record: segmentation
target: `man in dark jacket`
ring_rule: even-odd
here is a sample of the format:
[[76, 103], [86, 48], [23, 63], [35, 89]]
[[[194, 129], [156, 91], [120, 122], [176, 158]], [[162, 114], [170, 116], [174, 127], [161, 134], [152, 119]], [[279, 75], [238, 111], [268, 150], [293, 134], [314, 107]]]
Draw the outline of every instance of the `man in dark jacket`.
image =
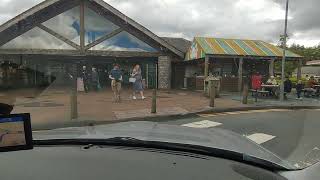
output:
[[81, 74], [81, 78], [83, 79], [84, 89], [87, 94], [89, 90], [89, 75], [87, 71], [86, 66], [83, 66], [83, 68]]
[[302, 90], [304, 89], [304, 85], [302, 81], [300, 80], [299, 80], [296, 86], [297, 95], [297, 99], [301, 100], [302, 99], [301, 96]]
[[94, 91], [98, 91], [99, 77], [99, 75], [96, 68], [92, 68], [91, 78], [91, 82], [92, 88]]
[[292, 89], [292, 82], [291, 81], [287, 76], [286, 79], [284, 83], [284, 87], [285, 97], [287, 100], [287, 93], [291, 93]]

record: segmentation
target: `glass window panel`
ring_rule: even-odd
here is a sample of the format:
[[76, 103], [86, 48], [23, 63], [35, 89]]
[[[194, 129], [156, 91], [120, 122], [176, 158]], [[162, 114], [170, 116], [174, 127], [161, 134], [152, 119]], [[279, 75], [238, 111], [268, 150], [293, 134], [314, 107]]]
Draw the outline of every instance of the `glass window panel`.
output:
[[71, 9], [57, 16], [56, 16], [49, 20], [43, 23], [43, 25], [53, 30], [57, 33], [61, 35], [79, 45], [80, 43], [80, 7], [78, 6], [76, 7]]
[[122, 32], [117, 35], [91, 48], [91, 50], [99, 50], [118, 51], [135, 51], [142, 52], [140, 51], [151, 52], [156, 52], [156, 50], [147, 44], [138, 39], [134, 36], [126, 32]]
[[50, 34], [44, 31], [37, 27], [35, 27], [29, 31], [19, 36], [5, 44], [0, 48], [3, 49], [74, 49], [74, 48], [60, 40], [56, 38]]
[[105, 35], [110, 33], [115, 30], [119, 28], [118, 26], [109, 21], [105, 18], [99, 15], [89, 8], [86, 7], [85, 10], [85, 33], [86, 37], [85, 38], [86, 40], [86, 44], [88, 44], [96, 40]]

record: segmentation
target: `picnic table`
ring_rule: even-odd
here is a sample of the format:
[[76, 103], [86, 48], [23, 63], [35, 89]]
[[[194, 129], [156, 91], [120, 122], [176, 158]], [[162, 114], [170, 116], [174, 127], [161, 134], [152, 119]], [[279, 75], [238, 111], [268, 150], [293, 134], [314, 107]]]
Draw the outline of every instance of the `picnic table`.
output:
[[261, 86], [263, 91], [266, 91], [266, 88], [271, 89], [273, 90], [271, 91], [273, 91], [275, 96], [278, 97], [279, 97], [280, 93], [280, 85], [274, 85], [266, 84], [262, 84]]
[[261, 87], [264, 88], [280, 88], [280, 85], [274, 85], [262, 84]]

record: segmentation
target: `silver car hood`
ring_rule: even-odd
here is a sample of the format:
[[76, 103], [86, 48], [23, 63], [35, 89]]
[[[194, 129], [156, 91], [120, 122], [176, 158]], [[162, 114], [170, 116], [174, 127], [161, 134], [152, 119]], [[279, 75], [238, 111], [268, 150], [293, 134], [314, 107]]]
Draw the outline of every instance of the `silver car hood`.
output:
[[250, 156], [288, 167], [294, 167], [274, 154], [244, 136], [235, 133], [230, 131], [217, 128], [209, 129], [198, 129], [172, 125], [161, 124], [154, 122], [127, 122], [123, 123], [85, 127], [78, 127], [66, 128], [44, 131], [33, 132], [33, 139], [38, 140], [65, 139], [106, 139], [118, 137], [128, 137], [144, 141], [150, 141], [174, 143], [196, 145], [206, 147], [226, 150], [239, 153]]

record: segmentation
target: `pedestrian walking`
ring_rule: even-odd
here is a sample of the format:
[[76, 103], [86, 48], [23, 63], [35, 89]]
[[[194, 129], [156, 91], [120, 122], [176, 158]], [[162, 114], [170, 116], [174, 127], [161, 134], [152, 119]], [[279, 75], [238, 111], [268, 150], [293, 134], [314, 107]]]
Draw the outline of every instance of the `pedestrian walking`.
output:
[[113, 69], [111, 71], [109, 75], [109, 78], [112, 80], [111, 83], [112, 90], [114, 94], [114, 98], [115, 102], [120, 102], [121, 100], [120, 94], [121, 88], [122, 77], [122, 73], [120, 69], [120, 66], [117, 64], [115, 64]]
[[91, 79], [91, 86], [94, 91], [98, 91], [99, 77], [98, 73], [96, 68], [92, 68]]
[[83, 81], [83, 84], [85, 93], [88, 93], [89, 91], [89, 82], [90, 84], [89, 79], [89, 74], [87, 72], [86, 66], [83, 66], [82, 72], [81, 73], [81, 77]]
[[292, 83], [290, 79], [288, 78], [290, 77], [286, 77], [286, 80], [284, 82], [284, 89], [285, 95], [284, 93], [284, 98], [287, 99], [287, 94], [291, 93], [292, 89]]
[[302, 90], [304, 89], [304, 85], [300, 79], [297, 83], [296, 88], [297, 95], [297, 99], [299, 100], [303, 99], [301, 97]]
[[141, 70], [140, 65], [135, 65], [132, 71], [132, 72], [130, 80], [133, 84], [133, 99], [135, 100], [137, 99], [136, 94], [138, 91], [140, 94], [142, 99], [145, 99], [144, 92], [143, 82], [142, 78], [142, 74]]

